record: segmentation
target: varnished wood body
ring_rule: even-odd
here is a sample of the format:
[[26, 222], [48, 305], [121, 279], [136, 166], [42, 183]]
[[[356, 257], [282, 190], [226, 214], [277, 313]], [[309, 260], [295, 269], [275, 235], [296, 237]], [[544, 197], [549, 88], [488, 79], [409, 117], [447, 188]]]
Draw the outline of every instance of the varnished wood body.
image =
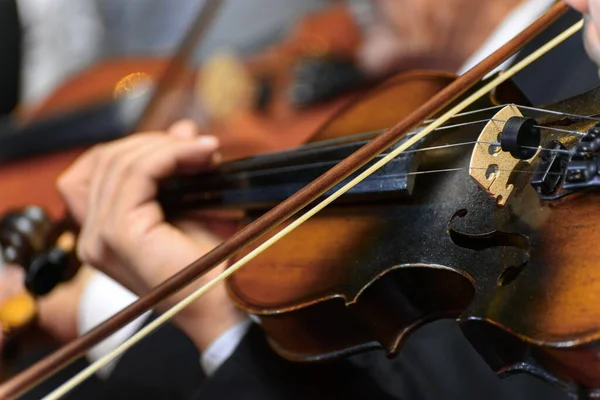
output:
[[[241, 308], [256, 316], [269, 336], [272, 347], [283, 356], [296, 361], [324, 360], [367, 349], [382, 348], [391, 355], [399, 351], [402, 343], [417, 327], [431, 320], [444, 317], [456, 318], [473, 344], [495, 371], [506, 374], [523, 370], [538, 375], [573, 393], [593, 393], [600, 385], [600, 290], [600, 247], [596, 245], [599, 193], [586, 192], [553, 202], [541, 202], [529, 183], [528, 174], [514, 174], [515, 191], [505, 207], [498, 206], [464, 171], [421, 175], [414, 180], [413, 198], [408, 201], [355, 205], [332, 206], [306, 223], [234, 275], [228, 283], [231, 296]], [[424, 153], [416, 167], [420, 170], [468, 167], [472, 146], [467, 146]], [[600, 94], [596, 91], [555, 105], [549, 108], [585, 115], [599, 114]], [[482, 125], [437, 132], [427, 141], [427, 145], [476, 140]], [[584, 130], [591, 125], [560, 120], [561, 127]], [[341, 120], [347, 128], [353, 126], [351, 109]], [[333, 122], [332, 136], [341, 135], [345, 127]], [[360, 112], [358, 122], [363, 130], [367, 106]], [[448, 229], [459, 233], [463, 240], [453, 241]], [[551, 125], [557, 117], [545, 117], [537, 120]], [[370, 105], [373, 116], [377, 107], [376, 96]], [[483, 249], [481, 238], [485, 233], [489, 240]], [[544, 135], [544, 142], [559, 137]], [[382, 128], [377, 120], [371, 129]], [[321, 132], [319, 139], [327, 138], [327, 132]]]

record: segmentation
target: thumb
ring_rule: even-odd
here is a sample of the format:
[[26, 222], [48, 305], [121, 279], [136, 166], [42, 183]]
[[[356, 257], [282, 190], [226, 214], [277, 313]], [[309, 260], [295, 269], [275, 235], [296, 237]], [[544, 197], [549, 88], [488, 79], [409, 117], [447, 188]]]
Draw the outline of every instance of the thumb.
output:
[[357, 54], [357, 64], [366, 75], [376, 79], [384, 76], [398, 69], [399, 62], [406, 56], [408, 56], [406, 47], [398, 37], [392, 34], [383, 27], [373, 26], [367, 34]]
[[159, 181], [180, 174], [191, 174], [213, 169], [220, 159], [217, 151], [219, 144], [218, 138], [211, 136], [200, 136], [193, 139], [187, 139], [168, 137], [164, 137], [162, 141], [155, 143], [149, 148], [143, 149], [141, 153], [135, 154], [132, 161], [122, 163], [126, 170], [119, 173], [125, 180], [119, 184], [123, 189], [120, 197], [129, 197], [133, 199], [149, 195], [154, 195], [154, 186]]
[[198, 136], [189, 147], [176, 149], [177, 166], [175, 172], [181, 174], [193, 174], [201, 171], [213, 169], [221, 163], [221, 155], [219, 151], [220, 142], [215, 136]]
[[168, 134], [174, 137], [185, 138], [193, 138], [198, 136], [199, 132], [197, 124], [193, 120], [189, 119], [184, 119], [174, 123], [168, 130]]
[[589, 13], [590, 8], [589, 7], [589, 1], [591, 0], [564, 0], [568, 5], [581, 12], [585, 14]]

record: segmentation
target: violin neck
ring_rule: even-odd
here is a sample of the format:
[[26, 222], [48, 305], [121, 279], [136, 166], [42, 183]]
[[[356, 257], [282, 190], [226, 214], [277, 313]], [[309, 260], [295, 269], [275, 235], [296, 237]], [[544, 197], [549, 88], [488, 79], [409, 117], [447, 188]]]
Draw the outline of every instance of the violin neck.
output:
[[[296, 150], [257, 156], [242, 160], [226, 163], [216, 172], [178, 178], [164, 182], [159, 193], [159, 200], [167, 214], [180, 211], [221, 208], [229, 208], [247, 210], [266, 210], [292, 195], [362, 146], [364, 142], [349, 142], [326, 147], [306, 146]], [[394, 160], [352, 189], [340, 199], [345, 202], [379, 200], [383, 197], [404, 198], [408, 197], [412, 188], [412, 177], [406, 174], [410, 171], [413, 164], [413, 153], [407, 153]], [[374, 160], [360, 170], [368, 168]]]

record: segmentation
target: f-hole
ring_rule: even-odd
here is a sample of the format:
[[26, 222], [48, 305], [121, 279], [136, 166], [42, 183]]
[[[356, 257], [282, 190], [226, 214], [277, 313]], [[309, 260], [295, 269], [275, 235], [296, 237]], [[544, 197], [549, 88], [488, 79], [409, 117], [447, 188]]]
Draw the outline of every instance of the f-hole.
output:
[[459, 209], [450, 219], [447, 226], [447, 231], [453, 243], [460, 247], [478, 251], [495, 247], [515, 247], [524, 251], [527, 256], [525, 261], [519, 265], [506, 267], [501, 273], [497, 281], [499, 286], [507, 285], [516, 279], [529, 260], [530, 246], [528, 238], [522, 234], [507, 232], [496, 230], [489, 232], [478, 234], [465, 233], [455, 230], [452, 226], [452, 222], [457, 218], [462, 218], [466, 216], [468, 212], [466, 209]]

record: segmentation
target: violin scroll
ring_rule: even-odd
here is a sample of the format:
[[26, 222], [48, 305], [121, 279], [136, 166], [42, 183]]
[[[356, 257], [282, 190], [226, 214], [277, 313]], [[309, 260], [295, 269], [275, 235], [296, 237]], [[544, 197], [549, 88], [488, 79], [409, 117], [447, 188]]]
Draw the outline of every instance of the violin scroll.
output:
[[0, 221], [0, 253], [2, 260], [6, 263], [21, 265], [25, 270], [25, 288], [34, 295], [44, 295], [51, 291], [56, 285], [71, 278], [77, 270], [77, 265], [73, 252], [76, 238], [65, 223], [56, 223], [52, 221], [45, 210], [36, 206], [30, 206], [21, 210], [17, 210], [7, 213]]
[[0, 240], [1, 252], [3, 260], [8, 263], [22, 265], [28, 265], [32, 256], [44, 249], [52, 224], [44, 210], [38, 207], [32, 206], [19, 211], [8, 212], [0, 221]]

